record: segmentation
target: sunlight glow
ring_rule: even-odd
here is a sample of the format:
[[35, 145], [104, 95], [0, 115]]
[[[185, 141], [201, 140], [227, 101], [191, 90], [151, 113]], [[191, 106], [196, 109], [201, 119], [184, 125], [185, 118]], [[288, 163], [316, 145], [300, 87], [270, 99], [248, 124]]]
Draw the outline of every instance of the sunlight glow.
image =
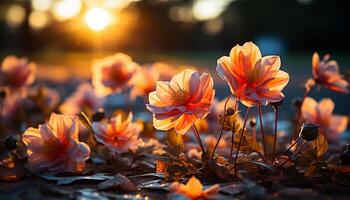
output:
[[95, 31], [99, 31], [107, 27], [107, 26], [110, 22], [110, 14], [105, 10], [101, 8], [96, 8], [98, 7], [94, 8], [93, 8], [88, 11], [85, 17], [85, 20], [87, 24], [89, 27], [90, 28]]
[[25, 9], [22, 6], [18, 5], [11, 5], [8, 9], [6, 13], [6, 21], [7, 25], [14, 28], [20, 26], [23, 22], [25, 18], [26, 13]]
[[61, 21], [69, 19], [77, 15], [80, 11], [82, 6], [82, 2], [79, 0], [60, 0], [62, 1], [58, 1], [55, 3], [52, 11], [54, 16], [56, 19]]
[[48, 11], [50, 9], [52, 2], [52, 0], [32, 0], [32, 6], [35, 10], [40, 11]]
[[31, 28], [36, 29], [36, 30], [41, 29], [45, 27], [49, 24], [49, 20], [50, 21], [47, 13], [46, 12], [38, 11], [32, 11], [29, 16], [29, 26], [30, 24]]
[[192, 9], [194, 17], [198, 20], [202, 20], [202, 21], [206, 20], [210, 20], [215, 18], [219, 16], [226, 8], [232, 0], [196, 0], [194, 4]]

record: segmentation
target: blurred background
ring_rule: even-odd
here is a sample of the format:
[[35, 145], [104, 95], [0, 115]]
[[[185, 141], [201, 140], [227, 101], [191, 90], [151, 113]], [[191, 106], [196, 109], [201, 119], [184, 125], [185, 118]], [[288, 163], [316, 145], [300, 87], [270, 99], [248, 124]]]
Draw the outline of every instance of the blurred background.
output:
[[[347, 1], [337, 0], [180, 0], [0, 0], [0, 52], [1, 58], [9, 54], [28, 57], [39, 64], [38, 77], [42, 79], [51, 79], [57, 81], [65, 81], [70, 78], [76, 78], [88, 79], [90, 75], [90, 63], [92, 59], [120, 51], [128, 53], [138, 62], [142, 64], [147, 62], [164, 61], [176, 64], [187, 64], [202, 67], [214, 71], [217, 59], [223, 55], [227, 55], [232, 47], [237, 44], [242, 44], [247, 41], [253, 41], [260, 47], [263, 54], [278, 54], [282, 58], [282, 69], [291, 73], [291, 81], [287, 89], [287, 96], [290, 100], [297, 95], [302, 96], [303, 90], [302, 86], [307, 77], [311, 75], [311, 57], [313, 52], [331, 53], [332, 57], [337, 60], [343, 73], [350, 68], [350, 54], [348, 45], [350, 44], [350, 28], [348, 24], [350, 19], [349, 5]], [[349, 109], [347, 105], [348, 95], [341, 95], [325, 91], [322, 96], [332, 95], [333, 98], [338, 100], [336, 109], [341, 112]], [[228, 94], [228, 87], [222, 84], [216, 74], [212, 73], [218, 82], [218, 88], [223, 92], [217, 92], [220, 98]]]

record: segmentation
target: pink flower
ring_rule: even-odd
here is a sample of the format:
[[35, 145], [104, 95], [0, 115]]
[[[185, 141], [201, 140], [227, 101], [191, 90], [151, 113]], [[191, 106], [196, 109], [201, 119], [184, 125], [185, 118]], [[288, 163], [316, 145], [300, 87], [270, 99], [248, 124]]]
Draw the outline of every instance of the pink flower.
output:
[[123, 121], [122, 113], [118, 113], [116, 117], [112, 118], [109, 122], [93, 122], [92, 125], [97, 141], [103, 144], [111, 151], [117, 153], [127, 152], [129, 150], [135, 150], [140, 142], [138, 139], [140, 133], [143, 129], [142, 125], [138, 123], [132, 122], [133, 115], [130, 113], [127, 119]]
[[80, 85], [73, 95], [66, 99], [64, 103], [60, 106], [60, 111], [65, 114], [72, 115], [77, 114], [83, 111], [87, 112], [86, 108], [89, 111], [97, 111], [103, 106], [104, 100], [104, 99], [96, 94], [95, 91], [90, 84], [86, 83]]
[[156, 129], [166, 131], [172, 129], [181, 134], [185, 134], [196, 121], [200, 119], [204, 119], [209, 112], [213, 103], [215, 91], [213, 88], [213, 79], [206, 72], [201, 75], [195, 71], [187, 69], [177, 74], [169, 82], [157, 81], [156, 91], [151, 92], [149, 95], [149, 104], [146, 105], [148, 110], [153, 113], [153, 124]]
[[99, 95], [108, 95], [112, 93], [119, 92], [123, 91], [125, 89], [129, 86], [130, 82], [129, 82], [132, 77], [136, 72], [136, 71], [139, 66], [137, 63], [133, 62], [131, 57], [125, 54], [117, 53], [117, 54], [103, 58], [94, 62], [92, 68], [92, 81], [94, 86], [96, 90]]
[[41, 125], [37, 128], [28, 128], [24, 133], [22, 139], [27, 148], [28, 160], [28, 169], [34, 173], [51, 174], [56, 174], [62, 172], [81, 172], [85, 166], [85, 161], [89, 158], [90, 152], [89, 146], [82, 142], [79, 142], [78, 136], [79, 130], [79, 119], [68, 116], [52, 113], [50, 117], [49, 122]]
[[44, 87], [35, 88], [30, 90], [29, 91], [29, 99], [30, 97], [33, 101], [37, 101], [36, 103], [48, 110], [50, 110], [52, 111], [58, 104], [60, 100], [60, 96], [56, 90], [44, 86]]
[[334, 60], [330, 60], [329, 61], [330, 57], [329, 55], [325, 55], [321, 61], [317, 52], [316, 51], [313, 55], [312, 60], [312, 70], [314, 78], [316, 82], [317, 83], [331, 90], [338, 92], [345, 93], [349, 93], [349, 83], [345, 80], [344, 80], [342, 76], [339, 72], [339, 68], [337, 62]]
[[139, 96], [148, 96], [149, 93], [155, 90], [156, 85], [156, 81], [160, 78], [160, 74], [156, 71], [151, 68], [143, 67], [138, 69], [137, 72], [133, 77], [131, 80], [131, 83], [133, 86], [130, 93], [130, 97], [133, 101], [134, 100]]
[[[203, 191], [203, 186], [199, 180], [195, 177], [193, 176], [188, 180], [187, 184], [184, 184], [177, 182], [172, 183], [170, 187], [170, 192], [171, 192], [168, 198], [168, 199], [172, 199], [172, 195], [177, 194], [178, 194], [187, 198], [191, 200], [206, 199], [215, 199], [215, 195], [219, 192], [220, 186], [216, 184], [204, 190]], [[180, 199], [182, 199], [183, 198], [178, 198]], [[177, 198], [173, 198], [176, 199], [178, 199]]]
[[3, 109], [1, 115], [2, 113], [2, 118], [5, 125], [12, 125], [16, 122], [20, 120], [21, 110], [23, 110], [23, 104], [25, 103], [26, 99], [21, 96], [20, 94], [16, 93], [10, 93], [6, 95], [5, 99], [3, 99]]
[[3, 61], [1, 67], [0, 73], [1, 75], [0, 85], [11, 88], [12, 89], [17, 89], [31, 85], [34, 81], [35, 80], [36, 66], [34, 63], [28, 63], [27, 59], [23, 58], [18, 58], [14, 56], [7, 56]]
[[344, 132], [347, 126], [348, 121], [346, 116], [338, 115], [333, 115], [332, 113], [334, 109], [334, 102], [330, 99], [322, 99], [318, 104], [314, 99], [310, 97], [306, 97], [302, 104], [301, 109], [302, 117], [308, 122], [316, 125], [320, 125], [320, 132], [324, 134], [328, 140], [333, 142], [337, 142], [340, 134]]
[[244, 105], [250, 107], [263, 104], [265, 105], [269, 102], [277, 102], [284, 98], [284, 94], [280, 91], [286, 86], [289, 81], [289, 76], [286, 72], [279, 70], [281, 63], [279, 56], [268, 56], [262, 57], [259, 49], [253, 42], [248, 42], [241, 46], [237, 45], [231, 49], [230, 57], [224, 56], [217, 61], [218, 64], [216, 70], [220, 77], [228, 83], [230, 87], [231, 93], [235, 95]]

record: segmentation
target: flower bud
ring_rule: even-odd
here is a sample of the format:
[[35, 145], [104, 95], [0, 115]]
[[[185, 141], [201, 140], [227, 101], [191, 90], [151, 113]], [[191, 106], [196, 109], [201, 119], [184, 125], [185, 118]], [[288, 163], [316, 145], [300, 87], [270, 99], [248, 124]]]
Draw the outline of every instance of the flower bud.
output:
[[340, 157], [340, 160], [342, 164], [350, 165], [350, 144], [346, 144], [344, 147]]
[[249, 121], [249, 123], [251, 127], [255, 127], [257, 123], [256, 120], [256, 118], [251, 118]]
[[4, 144], [6, 148], [7, 149], [11, 151], [17, 148], [18, 142], [17, 144], [17, 139], [13, 136], [9, 136], [5, 139]]
[[284, 100], [283, 98], [282, 100], [275, 102], [269, 102], [270, 105], [276, 110], [277, 109], [283, 104]]
[[302, 99], [300, 98], [294, 98], [292, 101], [293, 105], [298, 108], [300, 108], [302, 104]]
[[232, 116], [235, 112], [236, 111], [232, 108], [228, 108], [226, 112], [227, 115]]
[[0, 100], [4, 99], [6, 96], [6, 94], [5, 90], [1, 90], [0, 93]]
[[311, 141], [315, 140], [318, 136], [318, 128], [320, 127], [312, 124], [304, 124], [301, 131], [300, 136], [303, 139], [307, 141]]
[[344, 152], [341, 157], [341, 163], [343, 164], [350, 165], [350, 150], [348, 150]]

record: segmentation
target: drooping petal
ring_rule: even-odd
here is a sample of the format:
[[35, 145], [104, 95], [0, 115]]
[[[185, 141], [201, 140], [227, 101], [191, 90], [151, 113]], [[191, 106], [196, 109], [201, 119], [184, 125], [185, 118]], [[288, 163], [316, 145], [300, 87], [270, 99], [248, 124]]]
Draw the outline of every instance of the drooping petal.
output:
[[307, 97], [304, 100], [302, 105], [301, 108], [302, 117], [312, 123], [314, 123], [318, 121], [317, 119], [318, 119], [317, 107], [317, 103], [313, 98]]

